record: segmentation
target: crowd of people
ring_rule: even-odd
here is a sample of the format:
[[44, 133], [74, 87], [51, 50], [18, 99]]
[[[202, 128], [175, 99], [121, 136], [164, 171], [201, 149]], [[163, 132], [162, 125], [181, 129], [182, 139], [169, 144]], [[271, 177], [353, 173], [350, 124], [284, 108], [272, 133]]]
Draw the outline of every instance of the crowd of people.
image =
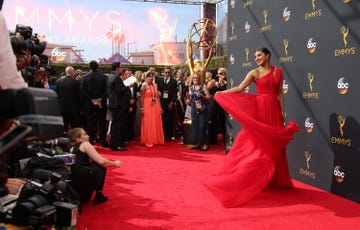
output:
[[[78, 192], [82, 203], [88, 200], [95, 191], [94, 204], [99, 204], [107, 201], [107, 197], [102, 192], [107, 166], [120, 166], [121, 162], [115, 162], [102, 157], [95, 148], [95, 144], [114, 151], [125, 151], [133, 145], [141, 145], [149, 148], [177, 140], [181, 141], [184, 134], [183, 124], [185, 119], [192, 121], [191, 130], [192, 148], [207, 152], [210, 144], [216, 143], [219, 130], [225, 131], [225, 123], [219, 122], [225, 113], [213, 98], [216, 92], [226, 86], [226, 69], [222, 68], [216, 73], [208, 70], [209, 75], [205, 80], [200, 77], [198, 73], [188, 74], [185, 70], [179, 69], [174, 72], [170, 67], [166, 67], [159, 73], [155, 66], [150, 66], [146, 72], [138, 70], [133, 73], [131, 69], [123, 67], [120, 62], [112, 62], [111, 67], [111, 72], [107, 74], [101, 73], [97, 61], [90, 61], [88, 72], [76, 70], [71, 66], [67, 66], [63, 74], [49, 87], [57, 93], [64, 124], [64, 131], [68, 136], [71, 143], [71, 150], [76, 156], [76, 163], [71, 167], [74, 178], [74, 187]], [[94, 181], [91, 185], [83, 183], [85, 181]]]
[[[284, 127], [284, 112], [282, 86], [282, 70], [270, 64], [270, 52], [265, 48], [258, 48], [255, 53], [255, 59], [260, 67], [248, 73], [244, 80], [238, 86], [227, 89], [227, 72], [226, 68], [220, 68], [215, 72], [208, 70], [203, 74], [198, 72], [190, 74], [181, 69], [177, 70], [173, 75], [171, 68], [165, 67], [159, 74], [156, 68], [152, 66], [144, 73], [136, 71], [137, 77], [133, 76], [131, 69], [122, 69], [120, 62], [112, 63], [112, 71], [109, 76], [99, 73], [97, 62], [90, 62], [90, 71], [82, 77], [80, 86], [76, 84], [82, 94], [85, 115], [83, 135], [89, 134], [90, 147], [97, 140], [102, 146], [118, 151], [126, 151], [130, 144], [136, 143], [150, 148], [156, 145], [162, 145], [181, 137], [184, 133], [183, 124], [186, 119], [191, 120], [191, 150], [207, 151], [210, 145], [218, 141], [219, 134], [224, 134], [225, 110], [239, 121], [245, 128], [239, 133], [231, 150], [226, 157], [222, 170], [217, 174], [205, 178], [203, 182], [218, 198], [225, 207], [238, 206], [250, 199], [265, 188], [293, 188], [289, 174], [286, 156], [285, 147], [298, 129], [296, 123], [290, 122], [288, 126]], [[247, 94], [241, 93], [254, 81], [258, 94]], [[98, 185], [94, 190], [99, 194], [95, 203], [100, 203], [108, 199], [100, 192], [102, 187]], [[249, 185], [246, 181], [251, 176], [263, 171], [263, 176], [259, 177], [256, 182]], [[99, 172], [100, 177], [105, 175], [106, 172]], [[110, 112], [110, 117], [106, 120], [106, 114]], [[279, 144], [274, 144], [274, 140], [279, 140]], [[117, 165], [114, 161], [108, 165]], [[109, 133], [109, 143], [106, 141]], [[137, 139], [139, 142], [130, 142]], [[56, 90], [60, 92], [57, 85]]]
[[82, 127], [88, 134], [91, 145], [97, 143], [114, 151], [126, 151], [133, 140], [149, 148], [155, 145], [161, 145], [174, 140], [183, 140], [184, 131], [183, 126], [184, 120], [192, 120], [191, 133], [192, 149], [199, 149], [205, 151], [209, 150], [209, 145], [218, 142], [218, 136], [225, 136], [224, 112], [214, 99], [215, 92], [226, 88], [226, 68], [221, 68], [216, 72], [208, 70], [205, 79], [201, 78], [198, 73], [190, 74], [182, 69], [173, 71], [170, 67], [166, 67], [162, 70], [158, 71], [155, 66], [150, 66], [147, 72], [137, 70], [133, 72], [130, 68], [123, 68], [120, 62], [111, 63], [111, 72], [107, 74], [100, 72], [97, 61], [90, 61], [89, 66], [90, 70], [86, 73], [75, 69], [71, 66], [66, 67], [63, 75], [56, 80], [52, 89], [56, 90], [64, 121], [65, 133], [73, 128]]

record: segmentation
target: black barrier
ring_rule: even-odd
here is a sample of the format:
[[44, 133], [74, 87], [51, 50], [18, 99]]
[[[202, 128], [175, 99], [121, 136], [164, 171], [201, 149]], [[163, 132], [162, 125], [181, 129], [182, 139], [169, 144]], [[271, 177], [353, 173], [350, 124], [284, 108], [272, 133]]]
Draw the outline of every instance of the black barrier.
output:
[[[294, 140], [289, 144], [287, 152], [291, 176], [296, 179], [355, 201], [360, 202], [360, 160], [359, 147], [360, 127], [359, 123], [360, 115], [357, 101], [360, 96], [360, 92], [357, 88], [360, 84], [359, 50], [360, 46], [360, 1], [350, 0], [323, 1], [317, 0], [300, 1], [296, 0], [287, 1], [275, 0], [266, 1], [248, 0], [241, 1], [229, 0], [228, 11], [228, 30], [227, 37], [228, 47], [227, 62], [229, 87], [239, 84], [249, 70], [257, 67], [253, 57], [255, 49], [261, 46], [269, 48], [272, 54], [271, 60], [273, 64], [282, 68], [284, 73], [283, 89], [285, 94], [286, 121], [295, 120], [301, 127], [301, 132], [296, 134]], [[232, 140], [239, 130], [236, 121], [229, 119], [227, 127], [227, 140]], [[249, 92], [254, 94], [255, 88], [251, 86]], [[226, 145], [231, 147], [231, 142]]]

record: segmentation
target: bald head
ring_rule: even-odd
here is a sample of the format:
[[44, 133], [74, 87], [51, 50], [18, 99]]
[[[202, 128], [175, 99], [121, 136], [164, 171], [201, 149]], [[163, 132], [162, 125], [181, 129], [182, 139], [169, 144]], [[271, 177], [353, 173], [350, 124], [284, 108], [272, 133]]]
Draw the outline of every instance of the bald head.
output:
[[65, 68], [65, 72], [66, 76], [70, 76], [73, 77], [75, 71], [73, 67], [72, 66], [68, 66]]

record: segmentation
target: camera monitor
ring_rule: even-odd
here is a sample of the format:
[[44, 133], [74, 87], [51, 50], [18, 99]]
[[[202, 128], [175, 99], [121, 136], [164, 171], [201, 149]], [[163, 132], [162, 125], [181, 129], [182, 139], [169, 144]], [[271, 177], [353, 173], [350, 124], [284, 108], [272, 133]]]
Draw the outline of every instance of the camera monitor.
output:
[[0, 117], [3, 118], [19, 118], [20, 124], [29, 126], [33, 129], [29, 139], [38, 140], [52, 139], [60, 136], [64, 133], [63, 119], [61, 115], [56, 92], [46, 89], [27, 87], [29, 88], [0, 90], [0, 95]]

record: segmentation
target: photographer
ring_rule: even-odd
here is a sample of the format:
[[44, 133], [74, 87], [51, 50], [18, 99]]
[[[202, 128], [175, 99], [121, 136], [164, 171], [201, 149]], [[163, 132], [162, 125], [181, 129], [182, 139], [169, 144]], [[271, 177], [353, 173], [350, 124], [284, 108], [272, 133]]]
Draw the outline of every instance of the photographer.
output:
[[113, 166], [120, 167], [121, 163], [120, 161], [112, 161], [105, 158], [100, 155], [89, 141], [89, 137], [85, 131], [81, 128], [74, 128], [68, 132], [68, 136], [70, 143], [71, 147], [70, 151], [77, 156], [75, 158], [75, 163], [71, 167], [72, 175], [72, 179], [74, 183], [74, 186], [77, 192], [80, 197], [82, 203], [88, 201], [91, 197], [93, 192], [96, 191], [95, 197], [93, 201], [94, 204], [99, 204], [107, 201], [108, 197], [103, 195], [103, 192], [102, 192], [104, 185], [106, 173], [106, 167]]
[[[49, 73], [48, 73], [52, 68], [48, 63], [48, 57], [45, 55], [36, 55], [38, 54], [31, 55], [30, 50], [25, 50], [21, 54], [15, 53], [17, 60], [17, 67], [25, 81], [29, 87], [44, 88], [48, 89], [49, 87], [48, 77]], [[15, 42], [12, 46], [17, 46]]]
[[41, 36], [36, 33], [33, 35], [32, 33], [33, 29], [29, 26], [17, 24], [15, 29], [15, 33], [10, 32], [10, 38], [12, 49], [16, 57], [17, 64], [17, 68], [20, 72], [25, 81], [29, 87], [45, 88], [49, 88], [48, 81], [48, 72], [54, 70], [49, 64], [49, 60], [48, 56], [42, 54], [46, 47], [47, 43], [45, 40], [45, 36]]
[[44, 88], [48, 89], [49, 88], [48, 77], [48, 72], [47, 72], [45, 67], [43, 66], [42, 65], [41, 57], [36, 56], [38, 55], [33, 55], [32, 58], [31, 65], [26, 67], [22, 69], [22, 73], [23, 77], [25, 77], [28, 84], [28, 86], [33, 87], [40, 88]]
[[1, 11], [3, 1], [0, 1], [0, 48], [1, 46], [0, 53], [0, 89], [17, 88], [22, 88], [27, 86], [24, 80], [20, 75], [17, 70], [16, 59], [12, 49], [8, 32], [7, 26], [5, 20]]

